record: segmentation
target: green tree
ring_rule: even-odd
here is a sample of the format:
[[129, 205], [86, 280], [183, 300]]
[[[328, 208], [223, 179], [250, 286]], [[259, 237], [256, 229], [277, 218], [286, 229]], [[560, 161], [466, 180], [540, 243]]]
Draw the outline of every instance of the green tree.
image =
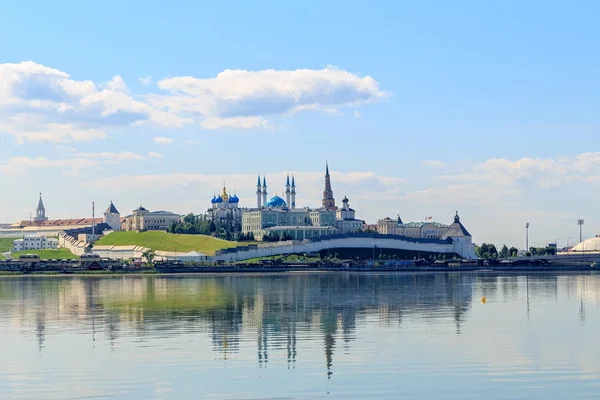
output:
[[155, 256], [155, 251], [151, 249], [147, 249], [142, 255], [142, 259], [144, 259], [146, 263], [146, 266], [152, 266]]
[[509, 250], [507, 246], [505, 245], [503, 245], [499, 253], [499, 257], [501, 258], [505, 258], [509, 257]]
[[518, 249], [514, 247], [511, 247], [508, 252], [509, 253], [509, 257], [517, 257], [518, 253]]

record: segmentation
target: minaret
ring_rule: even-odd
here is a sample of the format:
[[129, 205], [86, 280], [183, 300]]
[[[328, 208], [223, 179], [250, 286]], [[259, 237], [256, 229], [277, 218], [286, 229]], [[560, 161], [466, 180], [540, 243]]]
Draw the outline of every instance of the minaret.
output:
[[287, 206], [291, 208], [291, 191], [290, 178], [288, 173], [286, 183], [286, 188], [285, 192], [286, 202]]
[[262, 190], [261, 188], [260, 175], [258, 176], [257, 185], [257, 189], [256, 193], [257, 197], [257, 208], [259, 208], [260, 209], [262, 205], [261, 200]]
[[38, 205], [36, 211], [36, 216], [34, 219], [35, 222], [42, 222], [48, 220], [48, 219], [45, 215], [45, 208], [42, 199], [42, 193], [39, 194], [39, 198]]
[[331, 187], [331, 183], [329, 171], [328, 167], [328, 163], [326, 163], [325, 187], [323, 192], [322, 207], [331, 210], [336, 210], [335, 201]]
[[294, 176], [292, 176], [291, 191], [291, 208], [295, 210], [296, 202], [295, 203], [296, 194], [295, 181]]
[[267, 202], [267, 191], [266, 176], [264, 176], [263, 179], [263, 187], [262, 191], [263, 201], [263, 206], [266, 206]]

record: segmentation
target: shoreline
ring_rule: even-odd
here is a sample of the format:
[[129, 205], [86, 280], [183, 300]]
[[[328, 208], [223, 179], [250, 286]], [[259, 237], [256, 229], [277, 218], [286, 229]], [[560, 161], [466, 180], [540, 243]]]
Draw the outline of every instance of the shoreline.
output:
[[217, 267], [194, 267], [166, 268], [135, 270], [99, 270], [93, 271], [83, 270], [61, 271], [36, 270], [20, 271], [0, 271], [0, 277], [21, 276], [41, 277], [50, 276], [116, 276], [171, 275], [175, 276], [190, 275], [216, 275], [221, 274], [260, 275], [298, 273], [338, 273], [342, 272], [368, 274], [387, 273], [403, 273], [408, 274], [457, 272], [464, 273], [515, 273], [519, 274], [528, 273], [600, 273], [600, 268], [588, 266], [570, 266], [547, 265], [543, 266], [524, 266], [448, 267], [407, 267], [397, 268], [381, 267], [347, 268], [341, 267], [337, 268], [333, 267], [318, 268], [312, 267], [234, 267], [227, 266]]

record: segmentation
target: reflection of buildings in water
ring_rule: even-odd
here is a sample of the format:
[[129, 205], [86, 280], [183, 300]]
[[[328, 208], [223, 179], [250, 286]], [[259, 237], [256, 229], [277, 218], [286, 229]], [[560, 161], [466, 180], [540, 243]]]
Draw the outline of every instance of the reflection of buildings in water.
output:
[[[318, 331], [323, 349], [324, 362], [328, 377], [333, 374], [336, 344], [341, 340], [348, 352], [355, 337], [357, 322], [365, 324], [374, 320], [387, 327], [400, 326], [416, 319], [439, 323], [453, 322], [458, 333], [471, 305], [473, 274], [446, 273], [442, 274], [318, 274], [263, 276], [234, 276], [179, 278], [175, 277], [59, 278], [51, 280], [30, 280], [13, 292], [25, 292], [24, 297], [35, 299], [40, 307], [38, 330], [41, 345], [47, 329], [45, 319], [61, 320], [61, 327], [86, 323], [86, 329], [95, 339], [106, 338], [114, 350], [123, 331], [143, 339], [159, 334], [163, 336], [206, 331], [219, 358], [228, 359], [228, 354], [240, 352], [240, 337], [255, 337], [258, 363], [266, 367], [271, 351], [282, 350], [287, 359], [288, 367], [293, 368], [298, 356], [297, 342], [301, 334], [313, 338]], [[29, 307], [22, 307], [22, 315], [29, 313]]]

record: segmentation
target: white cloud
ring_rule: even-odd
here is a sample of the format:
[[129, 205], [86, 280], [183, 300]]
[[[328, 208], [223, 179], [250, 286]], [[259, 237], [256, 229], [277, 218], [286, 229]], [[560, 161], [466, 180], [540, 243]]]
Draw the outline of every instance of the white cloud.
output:
[[0, 120], [6, 121], [0, 126], [0, 131], [14, 136], [18, 142], [33, 141], [77, 141], [102, 139], [106, 137], [104, 129], [114, 126], [125, 126], [150, 122], [161, 126], [174, 127], [183, 125], [186, 121], [173, 113], [161, 110], [142, 100], [130, 95], [126, 83], [120, 76], [116, 76], [106, 83], [98, 85], [91, 81], [74, 80], [65, 72], [29, 61], [16, 64], [0, 64]]
[[117, 161], [145, 160], [145, 157], [139, 154], [132, 152], [125, 151], [121, 152], [100, 152], [94, 153], [90, 152], [84, 153], [75, 153], [75, 156], [90, 159], [101, 159]]
[[439, 180], [457, 182], [478, 182], [509, 187], [524, 184], [528, 186], [532, 184], [542, 188], [550, 188], [578, 181], [591, 182], [600, 177], [600, 152], [588, 152], [575, 155], [561, 156], [554, 158], [523, 158], [515, 160], [500, 159], [491, 159], [473, 166], [471, 172], [463, 174], [439, 176]]
[[98, 166], [98, 161], [82, 158], [77, 158], [58, 160], [52, 160], [42, 157], [35, 158], [23, 157], [15, 157], [8, 160], [3, 164], [0, 164], [0, 172], [7, 175], [14, 175], [27, 174], [30, 169], [40, 169], [57, 168], [62, 170], [66, 174], [75, 175], [81, 170], [93, 168]]
[[126, 83], [122, 77], [120, 76], [114, 76], [111, 81], [107, 82], [104, 86], [104, 88], [110, 91], [117, 92], [129, 93], [130, 92], [128, 87]]
[[168, 92], [168, 95], [155, 95], [147, 97], [149, 102], [163, 109], [167, 109], [179, 115], [190, 116], [203, 120], [202, 125], [210, 129], [221, 127], [239, 127], [244, 129], [262, 127], [266, 122], [265, 117], [276, 115], [287, 115], [307, 110], [317, 110], [336, 111], [340, 108], [368, 103], [384, 98], [387, 94], [380, 90], [378, 82], [369, 76], [362, 77], [334, 67], [328, 67], [321, 70], [300, 69], [296, 70], [264, 70], [260, 71], [226, 70], [218, 74], [215, 78], [203, 79], [191, 77], [176, 77], [159, 80], [158, 87]]
[[420, 163], [421, 165], [436, 168], [441, 168], [446, 166], [447, 165], [445, 162], [436, 160], [422, 160]]
[[27, 142], [37, 143], [42, 142], [52, 142], [56, 143], [73, 142], [85, 142], [105, 139], [106, 135], [102, 130], [91, 128], [82, 128], [78, 127], [73, 124], [59, 124], [55, 123], [41, 124], [26, 123], [23, 125], [17, 123], [19, 119], [15, 118], [10, 120], [8, 124], [0, 124], [0, 133], [4, 132], [14, 137], [15, 141], [19, 144], [23, 144]]
[[145, 76], [147, 77], [143, 77], [139, 78], [139, 82], [143, 85], [148, 85], [152, 83], [152, 79], [151, 76]]
[[[248, 71], [242, 70], [225, 70], [213, 78], [171, 77], [158, 81], [159, 92], [142, 95], [133, 95], [122, 77], [118, 75], [103, 83], [98, 84], [90, 80], [73, 80], [67, 72], [28, 62], [0, 64], [0, 120], [4, 121], [0, 131], [12, 135], [18, 143], [48, 141], [53, 142], [95, 140], [106, 138], [105, 131], [112, 128], [152, 124], [167, 128], [181, 127], [187, 124], [199, 124], [206, 129], [254, 129], [267, 127], [271, 116], [291, 115], [300, 111], [317, 110], [336, 114], [342, 107], [354, 107], [384, 98], [387, 94], [380, 90], [378, 82], [368, 76], [363, 77], [332, 67], [316, 70], [305, 69]], [[150, 84], [151, 77], [140, 78], [141, 84]]]
[[265, 128], [268, 126], [268, 121], [261, 117], [234, 117], [232, 118], [207, 118], [203, 120], [200, 124], [203, 128], [208, 129], [220, 129], [225, 128], [242, 129]]
[[354, 114], [353, 112], [355, 118], [360, 118], [361, 116], [360, 112], [358, 110], [354, 110]]
[[172, 144], [174, 140], [172, 138], [164, 137], [154, 137], [154, 142], [160, 144]]
[[153, 158], [161, 158], [163, 157], [162, 154], [155, 152], [149, 152], [148, 155], [148, 157]]

